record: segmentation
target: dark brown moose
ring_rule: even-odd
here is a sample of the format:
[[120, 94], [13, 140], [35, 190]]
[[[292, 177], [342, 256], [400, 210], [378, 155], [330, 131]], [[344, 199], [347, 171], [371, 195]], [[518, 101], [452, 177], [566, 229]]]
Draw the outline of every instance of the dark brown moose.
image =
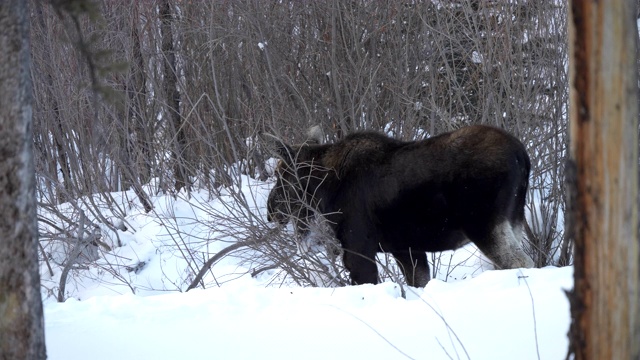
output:
[[[318, 144], [314, 141], [292, 147], [279, 140], [275, 141], [275, 152], [282, 161], [278, 171], [278, 179], [268, 198], [268, 217], [270, 221], [286, 222], [292, 216], [304, 224], [316, 211], [325, 216], [344, 250], [344, 265], [349, 270], [352, 284], [377, 283], [378, 274], [375, 256], [377, 252], [390, 252], [397, 261], [409, 285], [423, 287], [431, 279], [426, 253], [457, 249], [471, 241], [499, 268], [506, 269], [534, 266], [532, 260], [523, 250], [524, 207], [530, 169], [530, 161], [523, 143], [503, 130], [478, 124], [420, 141], [400, 141], [375, 132], [354, 133], [333, 144]], [[298, 229], [303, 233], [308, 230], [302, 226]]]

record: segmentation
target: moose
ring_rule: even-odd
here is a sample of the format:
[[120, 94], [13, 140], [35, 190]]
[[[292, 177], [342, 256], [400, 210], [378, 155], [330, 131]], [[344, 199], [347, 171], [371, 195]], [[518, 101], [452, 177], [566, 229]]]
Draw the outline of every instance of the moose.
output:
[[[276, 184], [269, 194], [267, 202], [267, 220], [271, 222], [277, 222], [281, 224], [285, 224], [290, 221], [294, 222], [294, 228], [300, 237], [306, 236], [309, 232], [309, 220], [315, 216], [315, 212], [308, 198], [299, 183], [296, 183], [298, 179], [297, 176], [288, 163], [281, 159], [277, 163], [274, 173], [276, 177]], [[308, 130], [305, 145], [317, 145], [323, 142], [323, 134], [320, 126], [313, 126]], [[273, 138], [277, 141], [280, 139]]]
[[[317, 212], [326, 218], [343, 250], [343, 262], [350, 275], [351, 284], [378, 283], [378, 273], [375, 257], [377, 252], [391, 253], [396, 260], [409, 286], [425, 287], [431, 277], [426, 253], [457, 249], [471, 241], [500, 269], [533, 267], [533, 262], [523, 249], [525, 217], [524, 209], [530, 169], [530, 161], [524, 145], [515, 137], [501, 129], [482, 125], [473, 125], [419, 141], [401, 141], [376, 132], [358, 132], [332, 144], [321, 144], [313, 140], [300, 145], [290, 145], [276, 138], [272, 141], [274, 154], [280, 159], [277, 181], [268, 198], [268, 220], [285, 224], [292, 217], [303, 223]], [[298, 229], [303, 233], [309, 230], [303, 226]]]

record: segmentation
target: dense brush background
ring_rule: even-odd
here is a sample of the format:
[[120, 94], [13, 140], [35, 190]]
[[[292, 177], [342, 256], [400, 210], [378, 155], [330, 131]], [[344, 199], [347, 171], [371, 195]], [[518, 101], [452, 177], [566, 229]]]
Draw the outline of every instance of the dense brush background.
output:
[[[132, 210], [157, 211], [157, 196], [195, 200], [190, 203], [200, 204], [211, 234], [189, 234], [189, 238], [200, 237], [198, 244], [184, 244], [178, 230], [172, 232], [176, 248], [189, 266], [175, 287], [198, 286], [197, 275], [225, 252], [209, 247], [213, 235], [233, 240], [230, 251], [249, 246], [265, 256], [264, 267], [255, 269], [256, 273], [278, 266], [289, 270], [289, 276], [302, 285], [340, 285], [343, 277], [333, 277], [334, 283], [317, 282], [300, 264], [333, 274], [341, 272], [329, 261], [297, 260], [290, 257], [300, 245], [287, 240], [293, 233], [274, 228], [254, 206], [265, 199], [250, 199], [242, 185], [249, 179], [272, 185], [274, 161], [264, 149], [261, 134], [267, 131], [293, 143], [303, 141], [307, 128], [319, 124], [330, 142], [361, 129], [378, 130], [403, 140], [420, 139], [476, 122], [506, 128], [525, 143], [533, 163], [528, 200], [529, 250], [537, 266], [571, 264], [571, 244], [565, 241], [562, 227], [564, 208], [563, 165], [567, 147], [568, 71], [565, 1], [181, 1], [177, 0], [95, 1], [93, 6], [54, 8], [47, 2], [30, 0], [35, 151], [38, 187], [41, 262], [48, 271], [63, 270], [60, 283], [44, 291], [62, 301], [71, 294], [63, 289], [68, 275], [79, 276], [80, 270], [98, 266], [117, 277], [122, 271], [104, 257], [122, 244], [118, 234], [134, 229], [128, 217]], [[173, 219], [165, 214], [162, 226], [184, 230], [184, 224], [204, 219]], [[207, 208], [208, 199], [224, 199], [225, 209]], [[332, 245], [317, 235], [316, 242]]]

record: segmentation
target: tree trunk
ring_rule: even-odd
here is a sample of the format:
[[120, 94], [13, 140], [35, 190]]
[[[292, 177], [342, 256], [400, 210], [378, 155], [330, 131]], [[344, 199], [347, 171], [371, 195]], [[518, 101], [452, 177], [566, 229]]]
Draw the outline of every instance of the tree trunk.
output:
[[[153, 135], [151, 132], [153, 125], [149, 118], [149, 112], [147, 108], [146, 78], [145, 69], [145, 60], [142, 53], [141, 41], [137, 23], [133, 22], [132, 26], [131, 38], [133, 49], [133, 59], [132, 63], [134, 94], [130, 94], [130, 100], [135, 113], [136, 123], [135, 121], [134, 130], [136, 134], [138, 153], [138, 157], [137, 166], [140, 170], [139, 178], [141, 184], [145, 184], [149, 182], [151, 178], [151, 164], [153, 155], [151, 151]], [[139, 17], [137, 7], [137, 3], [134, 8], [134, 16]]]
[[37, 250], [37, 233], [35, 187], [35, 176], [32, 151], [32, 87], [30, 73], [29, 28], [27, 2], [22, 0], [5, 0], [0, 3], [0, 75], [0, 232], [0, 346], [0, 359], [46, 359], [44, 336], [43, 312], [41, 299]]
[[169, 0], [164, 0], [160, 7], [160, 15], [162, 23], [161, 27], [162, 35], [162, 51], [165, 58], [164, 65], [164, 87], [167, 104], [167, 113], [168, 119], [173, 126], [174, 134], [172, 154], [174, 163], [175, 179], [175, 188], [176, 192], [189, 185], [188, 178], [188, 173], [185, 164], [185, 155], [187, 140], [182, 119], [180, 115], [180, 110], [179, 105], [180, 95], [177, 88], [177, 79], [176, 62], [172, 27], [173, 17]]
[[[61, 114], [58, 99], [59, 95], [55, 93], [55, 87], [53, 77], [49, 71], [44, 74], [45, 80], [45, 86], [47, 95], [45, 98], [49, 99], [51, 108], [54, 116], [54, 123], [50, 125], [52, 137], [55, 147], [55, 156], [51, 161], [58, 163], [59, 169], [63, 177], [62, 187], [57, 187], [57, 203], [63, 203], [70, 200], [74, 195], [71, 178], [71, 168], [67, 154], [67, 150], [63, 144], [69, 142], [65, 140], [65, 131]], [[47, 29], [42, 8], [43, 4], [39, 2], [34, 2], [37, 21], [33, 26], [39, 26], [42, 34], [47, 34]], [[53, 50], [51, 44], [51, 39], [47, 38], [43, 43], [45, 50], [43, 53], [45, 63], [54, 64], [52, 57]], [[54, 165], [55, 172], [50, 173], [54, 180], [58, 180], [57, 172], [58, 167]]]
[[570, 352], [578, 359], [638, 359], [640, 342], [638, 301], [639, 269], [638, 222], [638, 170], [637, 125], [638, 117], [636, 63], [636, 42], [635, 3], [624, 0], [607, 1], [571, 0], [569, 32], [570, 38], [570, 150], [571, 160], [567, 170], [569, 193], [569, 223], [568, 230], [575, 239], [575, 288], [570, 295], [572, 322], [570, 332]]

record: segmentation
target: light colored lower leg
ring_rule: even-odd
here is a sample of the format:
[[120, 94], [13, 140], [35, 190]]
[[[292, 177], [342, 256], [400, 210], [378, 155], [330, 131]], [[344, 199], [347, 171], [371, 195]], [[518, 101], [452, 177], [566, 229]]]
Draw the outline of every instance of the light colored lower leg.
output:
[[494, 243], [491, 249], [491, 253], [486, 254], [494, 263], [498, 268], [505, 269], [527, 267], [525, 268], [533, 267], [534, 264], [530, 257], [525, 253], [522, 247], [523, 233], [521, 225], [514, 228], [507, 220], [494, 228], [492, 236]]
[[511, 227], [514, 235], [512, 246], [513, 248], [512, 252], [516, 255], [517, 261], [517, 267], [531, 268], [534, 267], [534, 263], [532, 259], [524, 252], [523, 247], [523, 243], [525, 240], [525, 235], [524, 229], [522, 224], [517, 224]]

